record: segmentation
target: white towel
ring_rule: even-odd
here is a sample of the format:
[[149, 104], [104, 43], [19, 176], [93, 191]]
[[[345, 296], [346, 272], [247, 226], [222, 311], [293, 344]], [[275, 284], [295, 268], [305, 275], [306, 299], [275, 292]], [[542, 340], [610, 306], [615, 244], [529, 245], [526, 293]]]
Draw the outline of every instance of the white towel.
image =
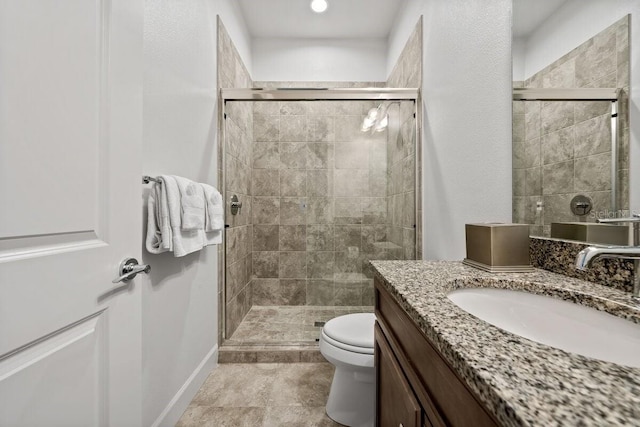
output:
[[158, 178], [161, 182], [154, 185], [148, 199], [148, 225], [146, 243], [146, 247], [149, 252], [155, 254], [169, 251], [173, 251], [175, 257], [181, 257], [201, 249], [205, 246], [222, 243], [222, 229], [210, 232], [205, 232], [204, 227], [196, 230], [183, 230], [181, 226], [182, 222], [181, 216], [182, 208], [179, 186], [174, 176], [163, 175]]
[[205, 220], [205, 232], [210, 232], [224, 229], [224, 206], [221, 194], [212, 186], [205, 184], [201, 184], [204, 193], [204, 197], [206, 202], [205, 207], [206, 211]]
[[205, 199], [203, 189], [201, 185], [185, 178], [177, 176], [173, 176], [177, 183], [180, 192], [181, 218], [181, 228], [186, 231], [193, 230], [204, 229], [205, 225]]

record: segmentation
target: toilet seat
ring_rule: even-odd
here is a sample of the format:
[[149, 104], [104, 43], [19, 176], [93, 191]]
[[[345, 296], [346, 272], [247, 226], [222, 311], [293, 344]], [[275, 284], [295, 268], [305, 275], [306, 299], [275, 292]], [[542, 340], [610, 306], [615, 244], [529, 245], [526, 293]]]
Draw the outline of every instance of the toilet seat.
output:
[[360, 347], [351, 345], [334, 340], [323, 332], [321, 332], [322, 340], [331, 345], [340, 349], [351, 352], [368, 355], [374, 355], [374, 348]]
[[328, 343], [338, 348], [348, 351], [363, 354], [374, 355], [374, 331], [375, 315], [372, 313], [357, 313], [342, 316], [332, 319], [325, 324], [322, 330], [322, 338]]

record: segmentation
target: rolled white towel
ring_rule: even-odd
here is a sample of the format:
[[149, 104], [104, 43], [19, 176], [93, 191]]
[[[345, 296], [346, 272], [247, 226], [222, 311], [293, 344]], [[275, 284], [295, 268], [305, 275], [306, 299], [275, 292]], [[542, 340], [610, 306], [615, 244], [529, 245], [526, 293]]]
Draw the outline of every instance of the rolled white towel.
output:
[[212, 186], [205, 184], [201, 184], [203, 190], [206, 203], [205, 207], [206, 211], [205, 220], [205, 231], [208, 232], [223, 230], [224, 226], [224, 204], [220, 192]]
[[181, 229], [187, 231], [204, 229], [205, 225], [205, 202], [203, 189], [199, 184], [182, 177], [174, 176], [180, 192], [181, 220]]

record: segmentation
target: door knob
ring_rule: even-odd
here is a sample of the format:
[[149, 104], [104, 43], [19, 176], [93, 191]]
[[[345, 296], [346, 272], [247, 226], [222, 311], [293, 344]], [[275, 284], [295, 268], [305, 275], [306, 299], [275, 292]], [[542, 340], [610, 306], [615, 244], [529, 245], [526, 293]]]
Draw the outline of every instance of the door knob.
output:
[[126, 258], [120, 263], [118, 271], [119, 276], [111, 282], [113, 283], [126, 282], [135, 277], [139, 273], [148, 273], [151, 269], [150, 265], [143, 264], [139, 264], [135, 258]]

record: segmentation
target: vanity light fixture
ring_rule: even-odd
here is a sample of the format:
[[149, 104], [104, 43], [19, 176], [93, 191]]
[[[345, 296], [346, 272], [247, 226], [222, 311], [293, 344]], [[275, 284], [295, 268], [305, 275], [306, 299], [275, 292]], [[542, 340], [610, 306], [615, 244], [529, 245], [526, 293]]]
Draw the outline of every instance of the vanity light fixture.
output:
[[311, 3], [311, 8], [314, 12], [318, 13], [322, 13], [326, 11], [328, 4], [326, 0], [312, 0]]

